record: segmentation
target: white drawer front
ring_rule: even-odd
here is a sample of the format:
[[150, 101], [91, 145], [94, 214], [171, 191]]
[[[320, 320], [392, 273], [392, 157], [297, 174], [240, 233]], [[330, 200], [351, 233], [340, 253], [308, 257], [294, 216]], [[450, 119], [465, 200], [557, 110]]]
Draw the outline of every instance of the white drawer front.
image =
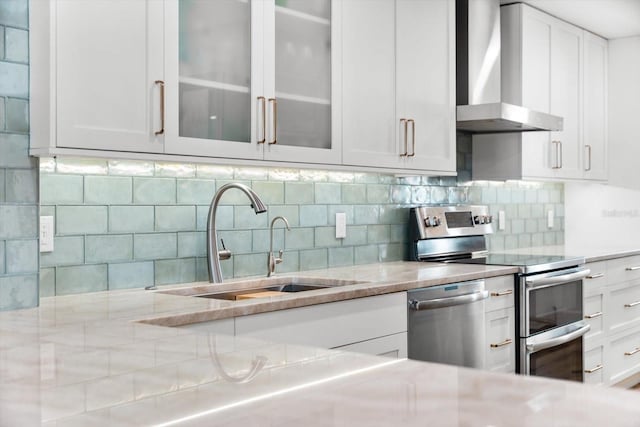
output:
[[609, 283], [614, 284], [636, 279], [640, 277], [640, 256], [633, 256], [607, 261], [607, 267], [606, 267], [609, 278]]
[[631, 333], [622, 336], [611, 341], [607, 361], [608, 365], [607, 370], [607, 375], [613, 384], [624, 379], [640, 369], [640, 331], [636, 330]]
[[514, 307], [514, 289], [515, 279], [513, 275], [503, 276], [485, 279], [485, 289], [489, 291], [490, 297], [486, 300], [485, 311], [488, 312]]
[[611, 289], [608, 307], [606, 308], [610, 317], [610, 330], [613, 332], [629, 327], [633, 326], [640, 321], [640, 280], [628, 283], [610, 288]]
[[604, 345], [597, 345], [594, 347], [584, 352], [584, 382], [590, 384], [604, 384], [605, 380], [603, 359], [604, 351]]
[[585, 321], [591, 326], [590, 332], [586, 334], [586, 338], [594, 338], [602, 336], [604, 329], [605, 314], [604, 311], [604, 295], [601, 293], [590, 296], [584, 298], [584, 302], [583, 309]]
[[585, 294], [605, 286], [610, 283], [607, 271], [607, 262], [602, 261], [600, 262], [589, 263], [585, 266], [592, 272], [585, 279], [583, 282]]
[[504, 372], [511, 373], [515, 372], [515, 347], [516, 343], [515, 334], [515, 312], [513, 307], [507, 309], [494, 311], [486, 314], [486, 356], [485, 369], [498, 372]]

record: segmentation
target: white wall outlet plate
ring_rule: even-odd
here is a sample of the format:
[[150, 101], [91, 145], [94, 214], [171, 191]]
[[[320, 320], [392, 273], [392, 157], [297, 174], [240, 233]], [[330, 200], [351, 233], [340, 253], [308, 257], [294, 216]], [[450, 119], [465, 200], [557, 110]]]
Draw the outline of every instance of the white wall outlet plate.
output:
[[506, 226], [506, 224], [505, 211], [502, 210], [498, 212], [498, 229], [501, 230], [505, 230]]
[[547, 213], [547, 224], [548, 228], [553, 228], [554, 226], [554, 212], [553, 210], [549, 210]]
[[40, 240], [40, 252], [53, 252], [54, 248], [54, 216], [40, 216], [40, 232], [39, 236]]
[[336, 239], [339, 239], [346, 238], [346, 213], [336, 213]]

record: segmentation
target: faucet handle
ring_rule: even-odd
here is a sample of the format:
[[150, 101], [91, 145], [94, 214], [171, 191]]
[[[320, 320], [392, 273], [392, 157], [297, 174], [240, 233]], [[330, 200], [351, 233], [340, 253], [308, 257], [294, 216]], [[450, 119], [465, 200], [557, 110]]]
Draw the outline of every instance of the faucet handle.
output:
[[275, 264], [279, 264], [283, 262], [283, 249], [279, 250], [279, 254], [277, 258], [275, 258]]
[[218, 251], [218, 256], [220, 260], [225, 260], [230, 259], [231, 255], [232, 255], [231, 251], [226, 249], [223, 239], [219, 239], [221, 240], [221, 244], [223, 248], [223, 250], [222, 251]]

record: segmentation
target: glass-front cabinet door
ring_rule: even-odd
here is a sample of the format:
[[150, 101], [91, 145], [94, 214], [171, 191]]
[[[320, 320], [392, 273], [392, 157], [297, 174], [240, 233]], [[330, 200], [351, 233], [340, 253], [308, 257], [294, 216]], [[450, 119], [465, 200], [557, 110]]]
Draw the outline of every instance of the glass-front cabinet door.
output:
[[266, 105], [263, 74], [264, 62], [264, 2], [244, 0], [175, 0], [167, 3], [165, 25], [166, 29], [165, 58], [167, 79], [166, 88], [167, 152], [187, 155], [257, 159], [262, 158], [262, 147], [260, 143], [264, 136], [264, 116]]
[[312, 163], [340, 163], [340, 145], [332, 132], [340, 115], [333, 106], [338, 104], [336, 90], [339, 86], [336, 59], [339, 52], [332, 45], [340, 28], [333, 21], [332, 0], [174, 0], [167, 2], [165, 56], [167, 79], [166, 94], [167, 152], [186, 155]]
[[337, 13], [332, 7], [332, 0], [277, 0], [265, 2], [265, 10], [267, 39], [274, 39], [274, 49], [264, 59], [269, 63], [265, 75], [265, 84], [270, 95], [268, 101], [268, 140], [265, 149], [265, 159], [290, 161], [340, 163], [339, 138], [332, 135], [332, 128], [337, 128], [334, 124], [338, 94], [333, 88], [337, 88], [339, 76], [337, 62], [339, 46], [331, 40], [339, 40], [337, 33], [340, 27], [335, 21]]

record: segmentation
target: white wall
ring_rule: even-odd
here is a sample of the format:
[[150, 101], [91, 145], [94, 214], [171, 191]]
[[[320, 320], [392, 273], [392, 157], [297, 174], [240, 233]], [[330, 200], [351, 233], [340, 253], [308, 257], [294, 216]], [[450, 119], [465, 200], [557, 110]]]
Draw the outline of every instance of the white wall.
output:
[[640, 191], [631, 189], [599, 184], [573, 183], [565, 183], [565, 247], [567, 253], [581, 253], [588, 254], [600, 252], [636, 249], [640, 248]]

